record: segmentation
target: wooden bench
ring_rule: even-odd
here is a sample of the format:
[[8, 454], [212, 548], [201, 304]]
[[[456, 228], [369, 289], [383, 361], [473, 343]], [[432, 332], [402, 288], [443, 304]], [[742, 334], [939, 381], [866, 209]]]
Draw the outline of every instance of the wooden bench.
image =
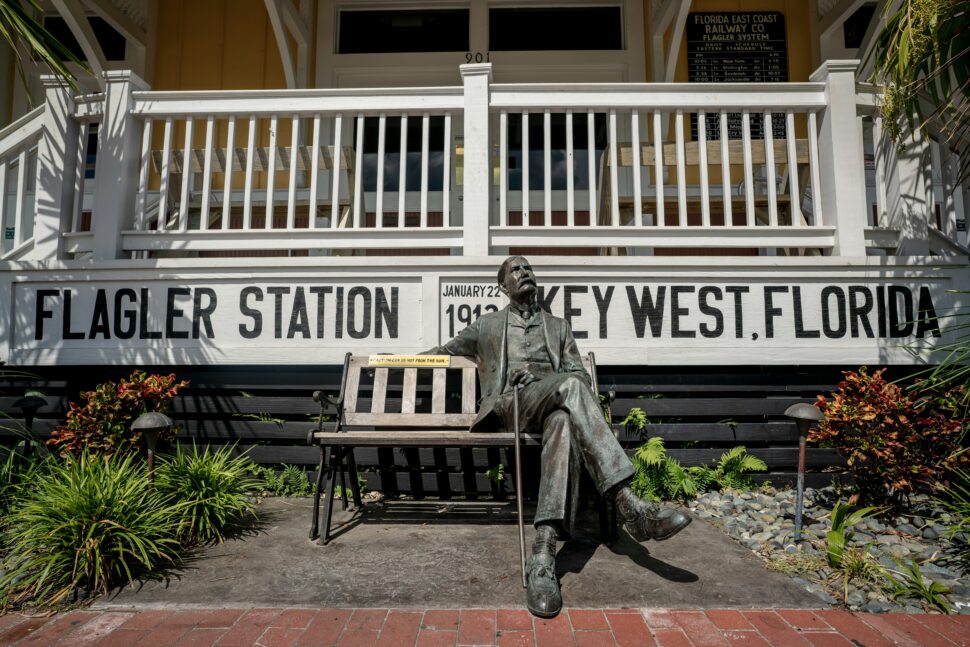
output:
[[[513, 431], [472, 432], [468, 430], [478, 413], [478, 367], [472, 358], [454, 356], [367, 356], [348, 353], [345, 358], [340, 394], [335, 399], [320, 391], [314, 392], [313, 399], [320, 403], [321, 415], [317, 427], [308, 434], [308, 444], [319, 446], [319, 461], [310, 534], [311, 540], [319, 535], [319, 512], [321, 493], [325, 498], [323, 543], [329, 542], [333, 505], [338, 477], [343, 480], [345, 466], [348, 472], [350, 489], [356, 506], [362, 506], [353, 451], [355, 447], [512, 447], [516, 443]], [[607, 538], [612, 537], [613, 524], [606, 506], [600, 506], [601, 533]], [[598, 394], [594, 356], [591, 352], [581, 358], [593, 381], [593, 391]], [[323, 419], [329, 405], [337, 411], [337, 425], [333, 431], [324, 431]], [[542, 446], [541, 434], [522, 433], [521, 445]], [[347, 506], [346, 487], [342, 487], [343, 503]], [[516, 492], [521, 492], [521, 483], [515, 482]], [[449, 392], [459, 396], [449, 398]]]

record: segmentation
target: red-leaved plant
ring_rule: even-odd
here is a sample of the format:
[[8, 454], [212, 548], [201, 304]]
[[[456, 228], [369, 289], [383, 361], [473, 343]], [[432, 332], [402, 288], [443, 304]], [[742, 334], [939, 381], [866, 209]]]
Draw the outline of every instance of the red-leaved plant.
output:
[[[56, 448], [61, 455], [79, 455], [85, 448], [89, 452], [109, 455], [134, 453], [140, 450], [142, 442], [142, 433], [131, 431], [131, 425], [137, 417], [146, 412], [165, 412], [180, 389], [188, 385], [187, 381], [176, 382], [175, 374], [166, 375], [150, 374], [136, 370], [127, 378], [116, 383], [111, 381], [100, 384], [92, 391], [80, 393], [80, 397], [86, 402], [82, 405], [72, 402], [64, 424], [54, 430], [47, 444]], [[173, 427], [166, 433], [159, 436], [159, 442], [167, 442], [173, 439], [177, 430]]]
[[808, 436], [809, 441], [836, 448], [846, 459], [859, 491], [854, 502], [861, 500], [870, 503], [896, 502], [902, 496], [919, 491], [928, 491], [939, 485], [954, 468], [966, 465], [970, 457], [962, 448], [963, 436], [970, 423], [966, 410], [959, 407], [960, 393], [966, 385], [940, 391], [932, 381], [918, 381], [908, 391], [883, 379], [884, 368], [871, 374], [863, 367], [858, 372], [847, 371], [830, 399], [819, 394], [816, 404], [827, 417]]

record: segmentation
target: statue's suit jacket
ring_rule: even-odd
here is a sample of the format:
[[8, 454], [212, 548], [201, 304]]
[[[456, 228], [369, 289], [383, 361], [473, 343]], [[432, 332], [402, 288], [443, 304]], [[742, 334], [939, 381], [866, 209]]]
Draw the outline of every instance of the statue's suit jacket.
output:
[[[507, 334], [510, 305], [500, 311], [483, 315], [446, 344], [427, 351], [428, 354], [443, 354], [474, 357], [478, 364], [482, 396], [478, 415], [470, 427], [470, 431], [490, 431], [488, 423], [483, 425], [493, 412], [496, 400], [502, 393], [507, 380]], [[591, 378], [583, 366], [579, 352], [569, 324], [563, 319], [539, 310], [534, 316], [541, 317], [546, 346], [553, 371], [557, 373], [575, 373], [591, 385]]]

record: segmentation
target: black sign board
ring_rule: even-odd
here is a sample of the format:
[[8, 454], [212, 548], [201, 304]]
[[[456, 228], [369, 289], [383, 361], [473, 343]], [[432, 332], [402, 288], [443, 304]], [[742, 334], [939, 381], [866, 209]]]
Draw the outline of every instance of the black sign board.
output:
[[[686, 28], [688, 67], [688, 81], [701, 83], [759, 83], [788, 81], [787, 45], [784, 16], [781, 12], [767, 11], [763, 12], [689, 12]], [[730, 139], [740, 139], [742, 135], [741, 113], [730, 113], [728, 117], [728, 135]], [[772, 114], [772, 135], [777, 138], [785, 138], [785, 119], [783, 114]], [[715, 115], [708, 115], [706, 129], [707, 139], [720, 139], [720, 125]], [[763, 117], [752, 113], [751, 124], [751, 138], [763, 139]], [[697, 115], [691, 115], [691, 130], [693, 138], [697, 140]]]

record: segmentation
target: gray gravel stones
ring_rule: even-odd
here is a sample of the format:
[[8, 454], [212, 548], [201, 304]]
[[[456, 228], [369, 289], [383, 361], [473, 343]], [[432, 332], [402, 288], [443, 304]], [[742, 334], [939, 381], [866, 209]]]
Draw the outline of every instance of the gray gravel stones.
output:
[[[946, 597], [956, 613], [970, 613], [970, 580], [964, 572], [959, 553], [966, 543], [966, 537], [948, 538], [946, 532], [950, 516], [935, 507], [927, 497], [913, 496], [908, 511], [886, 519], [868, 518], [852, 529], [855, 534], [848, 546], [871, 557], [869, 576], [851, 578], [847, 596], [842, 571], [833, 571], [825, 562], [825, 537], [830, 528], [829, 516], [840, 495], [834, 488], [806, 489], [803, 514], [803, 540], [797, 543], [794, 538], [795, 490], [762, 489], [748, 492], [729, 491], [704, 493], [690, 504], [693, 515], [711, 523], [770, 563], [772, 567], [792, 575], [795, 582], [829, 604], [844, 605], [851, 609], [877, 613], [889, 611], [902, 612], [924, 612], [931, 609], [918, 598], [900, 596], [894, 600], [877, 571], [877, 566], [901, 580], [901, 570], [916, 560], [926, 584], [934, 580], [950, 589]], [[803, 567], [811, 563], [810, 571]]]

